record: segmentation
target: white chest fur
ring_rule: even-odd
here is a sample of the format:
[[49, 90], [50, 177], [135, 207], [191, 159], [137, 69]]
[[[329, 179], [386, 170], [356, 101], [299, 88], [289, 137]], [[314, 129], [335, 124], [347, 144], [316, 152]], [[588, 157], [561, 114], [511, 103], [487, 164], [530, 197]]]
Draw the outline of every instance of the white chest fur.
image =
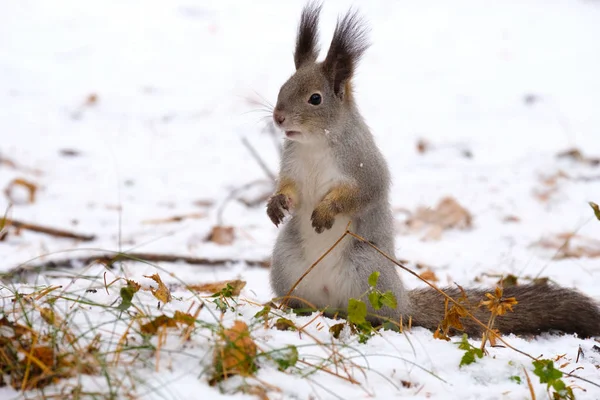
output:
[[[298, 220], [302, 243], [299, 243], [304, 253], [302, 265], [290, 265], [290, 274], [294, 276], [294, 282], [316, 261], [331, 248], [334, 244], [344, 233], [350, 218], [344, 215], [337, 215], [332, 228], [319, 234], [312, 226], [311, 215], [314, 209], [328, 192], [335, 186], [347, 180], [342, 174], [328, 146], [324, 145], [317, 146], [303, 145], [296, 148], [292, 157], [288, 158], [287, 169], [298, 186], [299, 202], [295, 211], [295, 216]], [[345, 286], [352, 285], [344, 271], [349, 265], [343, 265], [342, 252], [351, 239], [347, 237], [326, 256], [305, 278], [296, 289], [295, 295], [308, 300], [317, 306], [346, 307], [341, 303], [346, 301], [353, 288]]]

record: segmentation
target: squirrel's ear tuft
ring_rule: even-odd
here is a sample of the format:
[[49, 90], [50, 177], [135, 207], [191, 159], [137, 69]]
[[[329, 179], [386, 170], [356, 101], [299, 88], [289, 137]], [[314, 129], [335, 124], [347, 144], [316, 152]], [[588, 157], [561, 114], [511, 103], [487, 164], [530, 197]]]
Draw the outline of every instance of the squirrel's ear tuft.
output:
[[352, 78], [356, 65], [366, 49], [370, 46], [367, 40], [367, 29], [356, 11], [350, 10], [343, 18], [338, 20], [327, 56], [323, 63], [323, 68], [325, 73], [331, 81], [334, 91], [336, 95], [343, 95], [343, 91], [346, 83]]
[[321, 5], [314, 2], [306, 5], [302, 12], [300, 23], [298, 29], [294, 58], [296, 69], [299, 69], [301, 65], [310, 62], [315, 62], [318, 56], [319, 51], [318, 40], [318, 26], [319, 14], [321, 10]]

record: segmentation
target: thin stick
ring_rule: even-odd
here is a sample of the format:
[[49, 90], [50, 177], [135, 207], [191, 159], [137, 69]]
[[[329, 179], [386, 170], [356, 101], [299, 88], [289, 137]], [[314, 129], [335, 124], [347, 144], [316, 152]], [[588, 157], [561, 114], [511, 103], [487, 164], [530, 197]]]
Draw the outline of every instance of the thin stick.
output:
[[274, 181], [277, 180], [275, 176], [266, 165], [264, 161], [257, 152], [247, 139], [246, 137], [242, 137], [242, 142], [244, 145], [261, 168], [270, 179]]
[[[351, 236], [358, 240], [367, 244], [374, 249], [380, 254], [400, 268], [406, 271], [417, 278], [422, 281], [456, 305], [463, 308], [467, 316], [483, 328], [487, 332], [492, 334], [507, 347], [535, 361], [539, 359], [511, 345], [501, 337], [497, 335], [484, 323], [478, 319], [466, 309], [457, 301], [440, 289], [421, 277], [413, 271], [401, 264], [389, 255], [381, 250], [376, 246], [361, 236], [347, 230], [346, 234]], [[561, 371], [567, 376], [578, 379], [600, 388], [600, 384], [591, 381], [576, 375]]]
[[218, 259], [200, 258], [174, 254], [144, 253], [108, 253], [95, 256], [76, 257], [59, 260], [52, 260], [36, 265], [25, 265], [17, 267], [5, 273], [0, 274], [0, 278], [10, 278], [17, 275], [48, 269], [55, 269], [63, 267], [71, 267], [75, 264], [82, 264], [86, 265], [95, 262], [103, 263], [109, 265], [115, 262], [127, 260], [132, 261], [167, 262], [184, 262], [191, 265], [198, 265], [210, 267], [215, 266], [222, 266], [238, 262], [245, 262], [248, 266], [255, 267], [268, 268], [270, 264], [270, 260]]
[[536, 397], [534, 389], [528, 373], [524, 366], [523, 369], [527, 382], [532, 400], [536, 400]]
[[[442, 295], [454, 304], [464, 309], [466, 315], [483, 328], [487, 333], [489, 330], [487, 325], [478, 319], [466, 309], [457, 301], [447, 294], [426, 280], [422, 278], [416, 273], [398, 262], [369, 241], [358, 235], [349, 231], [346, 231], [347, 234], [362, 242], [366, 243], [387, 259], [392, 262], [397, 266], [424, 282], [434, 290]], [[527, 353], [512, 346], [500, 337], [497, 338], [509, 348], [519, 353], [528, 357], [533, 360], [537, 360], [538, 359]]]
[[94, 235], [90, 235], [80, 234], [65, 230], [48, 227], [7, 218], [5, 221], [6, 226], [12, 226], [18, 229], [23, 229], [58, 237], [69, 238], [75, 239], [83, 241], [90, 241], [95, 240], [96, 236]]
[[311, 272], [314, 267], [326, 257], [348, 234], [352, 234], [350, 233], [349, 228], [351, 221], [347, 224], [346, 230], [343, 235], [341, 235], [333, 245], [312, 264], [296, 282], [285, 296], [283, 297], [283, 301], [280, 306], [279, 309], [284, 306], [286, 306], [291, 294], [296, 288], [303, 279]]

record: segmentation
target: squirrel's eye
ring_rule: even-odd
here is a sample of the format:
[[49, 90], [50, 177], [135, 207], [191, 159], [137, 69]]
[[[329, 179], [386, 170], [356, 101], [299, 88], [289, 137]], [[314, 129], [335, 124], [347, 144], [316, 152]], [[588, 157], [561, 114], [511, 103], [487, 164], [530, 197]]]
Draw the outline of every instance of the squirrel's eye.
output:
[[315, 93], [311, 95], [308, 102], [313, 105], [319, 105], [321, 102], [321, 95], [317, 93]]

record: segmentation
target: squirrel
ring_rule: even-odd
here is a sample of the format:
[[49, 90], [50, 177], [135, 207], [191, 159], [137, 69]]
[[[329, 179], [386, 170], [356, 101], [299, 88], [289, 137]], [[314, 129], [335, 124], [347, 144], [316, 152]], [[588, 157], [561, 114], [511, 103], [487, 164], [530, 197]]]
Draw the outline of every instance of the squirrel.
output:
[[[394, 264], [376, 252], [369, 244], [347, 236], [304, 277], [289, 297], [285, 297], [299, 279], [348, 229], [366, 239], [382, 251], [394, 258], [394, 219], [389, 201], [390, 173], [386, 162], [359, 111], [353, 97], [352, 78], [359, 60], [368, 47], [366, 27], [355, 10], [338, 19], [329, 49], [323, 62], [318, 62], [318, 23], [321, 6], [310, 2], [302, 11], [294, 52], [295, 72], [281, 87], [273, 113], [274, 124], [287, 136], [283, 148], [276, 191], [267, 202], [267, 215], [276, 226], [282, 225], [287, 213], [292, 216], [281, 227], [273, 250], [270, 281], [273, 292], [291, 308], [305, 309], [307, 304], [318, 309], [334, 310], [342, 315], [350, 298], [358, 298], [369, 291], [368, 277], [377, 270], [380, 274], [376, 289], [393, 292], [397, 300], [397, 308], [384, 307], [376, 310], [368, 303], [368, 321], [379, 324], [387, 319], [396, 321], [412, 319], [412, 325], [435, 330], [445, 316], [445, 297], [431, 288], [406, 290]], [[560, 331], [586, 337], [600, 335], [600, 306], [592, 299], [572, 289], [563, 288], [553, 284], [529, 284], [504, 288], [504, 298], [515, 297], [518, 302], [514, 311], [496, 319], [494, 327], [501, 333], [536, 334], [546, 331]], [[465, 333], [471, 336], [482, 334], [482, 328], [469, 318], [461, 318]], [[467, 300], [479, 303], [490, 290], [466, 289]], [[477, 306], [468, 309], [480, 322], [489, 320], [489, 311]], [[461, 288], [446, 288], [445, 292], [455, 299], [461, 297]]]

